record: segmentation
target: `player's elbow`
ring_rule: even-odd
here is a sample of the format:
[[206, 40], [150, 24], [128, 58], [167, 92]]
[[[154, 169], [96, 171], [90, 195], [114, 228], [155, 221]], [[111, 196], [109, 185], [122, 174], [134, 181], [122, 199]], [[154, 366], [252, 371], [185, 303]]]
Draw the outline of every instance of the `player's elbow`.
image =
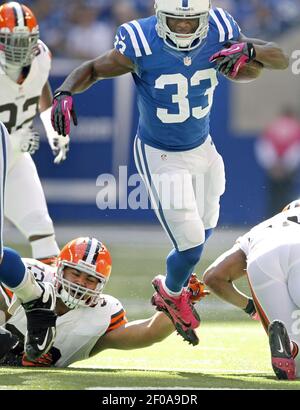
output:
[[216, 289], [218, 287], [219, 283], [219, 279], [217, 274], [215, 268], [211, 268], [206, 271], [203, 276], [203, 281], [206, 286], [212, 290]]

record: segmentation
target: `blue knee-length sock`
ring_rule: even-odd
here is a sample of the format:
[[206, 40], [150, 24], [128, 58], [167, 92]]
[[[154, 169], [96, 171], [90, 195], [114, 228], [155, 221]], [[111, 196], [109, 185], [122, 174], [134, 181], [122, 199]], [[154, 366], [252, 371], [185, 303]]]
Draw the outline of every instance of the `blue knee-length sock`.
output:
[[10, 288], [15, 288], [22, 283], [25, 276], [26, 271], [25, 266], [20, 257], [18, 253], [14, 250], [10, 248], [4, 247], [3, 252], [3, 257], [2, 261], [0, 265], [0, 281]]
[[[174, 248], [167, 257], [167, 268], [166, 285], [169, 290], [173, 292], [180, 292], [183, 286], [187, 286], [190, 277], [193, 272], [196, 265], [199, 261], [201, 257], [203, 251], [204, 243], [194, 248], [189, 249], [185, 251], [178, 251]], [[213, 229], [205, 230], [205, 242], [211, 234]]]

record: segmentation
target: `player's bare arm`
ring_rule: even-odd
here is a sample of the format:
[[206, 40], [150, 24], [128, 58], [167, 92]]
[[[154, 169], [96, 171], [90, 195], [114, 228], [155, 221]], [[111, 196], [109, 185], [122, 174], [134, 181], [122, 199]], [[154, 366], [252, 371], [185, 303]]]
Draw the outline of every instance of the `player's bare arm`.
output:
[[69, 92], [73, 94], [82, 92], [87, 89], [99, 80], [116, 77], [134, 71], [134, 65], [131, 60], [126, 57], [116, 50], [113, 49], [93, 60], [85, 62], [73, 71], [70, 74], [56, 92], [61, 91]]
[[72, 117], [74, 125], [77, 125], [77, 118], [74, 107], [72, 96], [73, 93], [79, 93], [84, 91], [101, 79], [106, 79], [115, 77], [135, 71], [133, 62], [118, 51], [113, 49], [101, 56], [93, 60], [87, 61], [77, 68], [69, 75], [61, 86], [55, 91], [54, 96], [51, 118], [53, 127], [59, 134], [65, 136], [70, 134], [70, 117]]
[[277, 70], [286, 70], [289, 66], [289, 58], [282, 49], [276, 43], [270, 42], [266, 42], [266, 41], [254, 38], [247, 38], [245, 35], [241, 34], [239, 41], [247, 43], [252, 43], [255, 48], [256, 56], [254, 61], [258, 62], [262, 64], [264, 68], [268, 69]]
[[240, 82], [250, 82], [258, 78], [261, 74], [264, 68], [276, 70], [283, 70], [289, 67], [289, 58], [277, 44], [254, 38], [248, 38], [241, 33], [236, 41], [230, 42], [226, 45], [226, 48], [214, 54], [209, 60], [216, 63], [216, 69], [230, 80]]
[[53, 99], [51, 88], [49, 82], [50, 81], [47, 81], [44, 86], [42, 90], [42, 93], [40, 97], [39, 104], [39, 109], [40, 113], [44, 112], [45, 111], [49, 108], [51, 107], [52, 101], [52, 97]]
[[205, 284], [219, 297], [239, 308], [246, 309], [249, 299], [247, 296], [242, 293], [234, 286], [233, 282], [246, 274], [246, 257], [243, 251], [235, 246], [232, 249], [222, 255], [205, 271], [203, 279]]
[[147, 347], [162, 341], [174, 332], [174, 327], [171, 321], [165, 314], [159, 312], [149, 319], [132, 321], [108, 333], [100, 338], [92, 350], [90, 356], [92, 356], [106, 349], [112, 349], [127, 350]]

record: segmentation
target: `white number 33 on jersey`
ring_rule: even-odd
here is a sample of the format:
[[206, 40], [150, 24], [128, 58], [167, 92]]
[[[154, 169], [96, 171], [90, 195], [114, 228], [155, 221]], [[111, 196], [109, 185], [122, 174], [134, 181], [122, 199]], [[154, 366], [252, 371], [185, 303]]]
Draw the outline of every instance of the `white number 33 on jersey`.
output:
[[114, 46], [120, 53], [124, 54], [124, 53], [126, 49], [126, 45], [124, 41], [125, 39], [125, 35], [123, 38], [121, 34], [121, 40], [120, 37], [117, 35], [116, 34]]

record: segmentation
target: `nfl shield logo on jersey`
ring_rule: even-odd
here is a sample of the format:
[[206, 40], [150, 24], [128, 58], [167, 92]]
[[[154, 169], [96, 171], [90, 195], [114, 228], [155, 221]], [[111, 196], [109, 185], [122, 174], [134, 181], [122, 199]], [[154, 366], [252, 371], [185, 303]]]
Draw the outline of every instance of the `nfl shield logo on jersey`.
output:
[[192, 58], [190, 57], [185, 57], [184, 60], [184, 65], [186, 66], [190, 66], [192, 63]]

